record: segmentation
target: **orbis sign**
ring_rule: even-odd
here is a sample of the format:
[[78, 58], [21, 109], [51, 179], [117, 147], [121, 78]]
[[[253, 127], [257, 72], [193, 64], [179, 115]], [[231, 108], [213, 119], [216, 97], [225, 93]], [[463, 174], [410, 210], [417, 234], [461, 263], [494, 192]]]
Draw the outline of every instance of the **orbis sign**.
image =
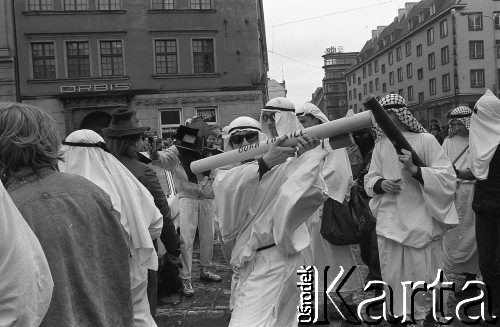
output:
[[94, 84], [92, 85], [78, 85], [64, 86], [60, 86], [60, 93], [79, 93], [94, 92], [117, 91], [125, 91], [130, 89], [130, 84]]

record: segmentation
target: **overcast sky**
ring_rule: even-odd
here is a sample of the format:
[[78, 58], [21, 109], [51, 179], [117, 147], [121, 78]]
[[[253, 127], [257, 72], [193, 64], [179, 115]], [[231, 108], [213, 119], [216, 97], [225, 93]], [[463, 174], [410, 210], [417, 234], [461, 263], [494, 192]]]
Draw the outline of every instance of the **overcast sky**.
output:
[[[287, 97], [297, 106], [311, 100], [312, 93], [321, 85], [324, 72], [322, 68], [325, 48], [343, 46], [343, 52], [359, 51], [371, 36], [371, 31], [380, 25], [389, 25], [397, 15], [398, 8], [403, 8], [406, 1], [398, 0], [264, 0], [264, 8], [269, 64], [268, 76], [280, 82], [285, 79], [288, 92]], [[319, 17], [314, 19], [291, 23], [292, 22], [313, 17]]]

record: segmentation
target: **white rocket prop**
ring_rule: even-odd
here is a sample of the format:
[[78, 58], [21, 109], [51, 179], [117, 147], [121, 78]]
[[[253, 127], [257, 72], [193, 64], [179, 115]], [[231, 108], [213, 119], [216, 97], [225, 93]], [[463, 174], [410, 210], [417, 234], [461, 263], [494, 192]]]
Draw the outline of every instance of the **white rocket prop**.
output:
[[[309, 135], [315, 136], [319, 139], [325, 139], [342, 135], [372, 126], [373, 117], [370, 111], [365, 111], [349, 117], [339, 119], [311, 127], [288, 134], [283, 146], [294, 146], [298, 143], [296, 139], [305, 133]], [[191, 169], [193, 173], [199, 173], [235, 163], [258, 157], [266, 153], [277, 138], [273, 138], [263, 142], [250, 144], [244, 147], [213, 156], [198, 160], [191, 163]]]

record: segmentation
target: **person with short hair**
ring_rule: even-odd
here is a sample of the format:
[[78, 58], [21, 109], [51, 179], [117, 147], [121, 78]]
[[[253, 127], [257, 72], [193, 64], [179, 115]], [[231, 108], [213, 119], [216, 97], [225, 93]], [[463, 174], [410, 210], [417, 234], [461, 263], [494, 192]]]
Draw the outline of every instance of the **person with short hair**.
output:
[[[436, 278], [438, 271], [442, 266], [442, 238], [448, 225], [458, 224], [457, 212], [454, 203], [456, 177], [450, 161], [435, 138], [422, 127], [406, 107], [406, 99], [396, 94], [390, 94], [381, 99], [380, 103], [399, 130], [425, 165], [421, 167], [414, 164], [411, 152], [404, 149], [398, 154], [391, 141], [377, 125], [377, 139], [373, 152], [369, 170], [365, 177], [365, 190], [371, 198], [370, 207], [377, 220], [376, 228], [382, 277], [394, 292], [394, 309], [388, 312], [405, 319], [404, 312], [408, 315], [414, 314], [417, 326], [423, 326], [424, 320], [429, 312], [429, 292], [420, 292], [415, 295], [414, 307], [409, 300], [403, 308], [404, 289], [401, 281], [417, 281], [432, 283]], [[407, 288], [406, 298], [410, 299], [411, 289]]]
[[[135, 112], [126, 108], [120, 108], [113, 111], [110, 126], [102, 131], [105, 138], [106, 144], [110, 151], [145, 187], [150, 192], [154, 199], [154, 203], [160, 211], [163, 217], [163, 227], [160, 236], [161, 241], [165, 246], [167, 253], [174, 258], [178, 257], [180, 253], [180, 241], [173, 223], [168, 202], [157, 177], [155, 171], [146, 164], [152, 161], [138, 153], [146, 139], [143, 133], [149, 128], [141, 126]], [[156, 271], [150, 269], [148, 273], [148, 300], [152, 317], [156, 318], [158, 276]], [[157, 251], [157, 241], [153, 238], [153, 243]]]
[[58, 163], [61, 159], [60, 148], [61, 144], [55, 121], [50, 116], [34, 106], [17, 103], [1, 103], [0, 108], [0, 163], [2, 169], [4, 185], [16, 206], [39, 240], [48, 262], [54, 283], [52, 299], [48, 310], [40, 326], [45, 327], [87, 326], [98, 327], [133, 327], [133, 313], [129, 269], [129, 251], [125, 235], [120, 224], [119, 215], [113, 208], [111, 200], [108, 194], [90, 181], [80, 176], [58, 172]]

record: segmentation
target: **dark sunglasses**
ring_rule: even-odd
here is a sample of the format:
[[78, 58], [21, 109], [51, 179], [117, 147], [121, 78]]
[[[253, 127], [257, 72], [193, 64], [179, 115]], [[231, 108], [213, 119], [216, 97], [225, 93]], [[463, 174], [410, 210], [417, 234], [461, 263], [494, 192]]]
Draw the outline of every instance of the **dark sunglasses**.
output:
[[241, 144], [245, 138], [247, 142], [250, 143], [256, 142], [258, 139], [258, 132], [250, 132], [252, 133], [240, 134], [232, 135], [230, 138], [230, 142], [233, 144]]
[[261, 117], [261, 118], [263, 122], [267, 122], [269, 119], [271, 122], [275, 122], [275, 113], [268, 114], [264, 113], [263, 113]]

